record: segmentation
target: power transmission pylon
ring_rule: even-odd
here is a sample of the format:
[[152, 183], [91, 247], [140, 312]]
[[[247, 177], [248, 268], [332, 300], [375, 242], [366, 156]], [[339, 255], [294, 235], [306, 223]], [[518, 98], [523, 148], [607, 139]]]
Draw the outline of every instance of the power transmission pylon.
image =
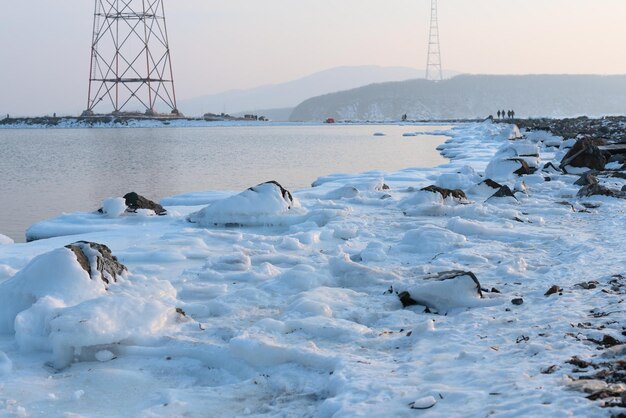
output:
[[180, 115], [177, 108], [175, 91], [163, 0], [95, 0], [93, 32], [87, 110], [82, 114], [86, 116], [94, 115], [101, 108], [105, 108], [111, 113], [118, 115], [129, 110], [144, 113], [150, 116], [156, 115], [161, 111], [166, 111], [175, 116]]
[[430, 0], [431, 8], [430, 29], [429, 33], [428, 54], [427, 59], [426, 80], [439, 81], [443, 80], [442, 66], [441, 61], [440, 39], [439, 35], [438, 14], [437, 0]]

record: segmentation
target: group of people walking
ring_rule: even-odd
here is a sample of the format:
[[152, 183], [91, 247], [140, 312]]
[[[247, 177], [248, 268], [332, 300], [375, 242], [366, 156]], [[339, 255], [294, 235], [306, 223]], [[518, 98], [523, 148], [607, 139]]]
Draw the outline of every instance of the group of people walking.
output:
[[515, 111], [511, 110], [507, 111], [503, 110], [498, 110], [497, 115], [499, 120], [500, 119], [506, 119], [504, 118], [510, 119], [514, 119], [515, 117]]

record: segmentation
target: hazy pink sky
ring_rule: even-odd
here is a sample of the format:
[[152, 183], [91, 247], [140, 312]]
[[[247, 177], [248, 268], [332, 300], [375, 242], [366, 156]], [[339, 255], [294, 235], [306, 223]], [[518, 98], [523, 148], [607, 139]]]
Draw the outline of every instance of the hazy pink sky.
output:
[[[372, 65], [424, 68], [428, 30], [429, 0], [168, 0], [166, 7], [178, 94], [180, 99], [237, 88], [244, 88], [290, 80], [321, 70], [342, 65]], [[626, 59], [623, 52], [626, 41], [626, 0], [439, 0], [443, 68], [462, 72], [500, 74], [567, 73], [626, 74]], [[0, 0], [0, 113], [78, 112], [85, 109], [93, 6], [92, 0]]]

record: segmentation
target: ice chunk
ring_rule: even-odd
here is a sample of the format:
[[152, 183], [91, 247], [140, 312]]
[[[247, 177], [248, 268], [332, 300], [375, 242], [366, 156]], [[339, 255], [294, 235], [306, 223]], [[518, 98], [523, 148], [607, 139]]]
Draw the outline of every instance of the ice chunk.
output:
[[109, 198], [104, 200], [102, 206], [102, 210], [105, 215], [110, 218], [115, 218], [121, 216], [125, 212], [127, 208], [125, 199], [120, 197], [121, 198]]
[[39, 256], [32, 260], [26, 267], [4, 282], [0, 283], [0, 333], [14, 333], [14, 320], [18, 314], [34, 305], [38, 300], [46, 296], [53, 297], [68, 305], [72, 305], [104, 294], [106, 290], [102, 281], [98, 280], [92, 280], [87, 272], [81, 267], [72, 251], [66, 248], [61, 248]]

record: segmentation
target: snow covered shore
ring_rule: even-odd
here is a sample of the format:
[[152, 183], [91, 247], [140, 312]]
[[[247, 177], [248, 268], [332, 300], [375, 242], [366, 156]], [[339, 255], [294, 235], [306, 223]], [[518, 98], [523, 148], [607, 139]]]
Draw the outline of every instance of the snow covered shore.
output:
[[[161, 201], [168, 214], [154, 217], [149, 211], [71, 214], [32, 226], [30, 236], [44, 239], [25, 244], [0, 243], [0, 416], [168, 416], [471, 417], [568, 416], [607, 417], [623, 411], [621, 407], [601, 408], [604, 402], [619, 404], [624, 384], [600, 378], [578, 380], [600, 371], [615, 372], [626, 358], [622, 302], [626, 289], [626, 254], [623, 250], [626, 200], [607, 196], [577, 197], [579, 177], [554, 170], [572, 144], [544, 132], [532, 132], [524, 139], [509, 125], [485, 123], [456, 125], [440, 151], [452, 161], [435, 169], [408, 168], [394, 173], [373, 172], [322, 177], [310, 188], [289, 193], [271, 182], [234, 195], [212, 192], [179, 196]], [[67, 245], [83, 240], [107, 245], [127, 269], [116, 278], [83, 268]], [[605, 186], [619, 191], [626, 181], [616, 176], [601, 179]], [[88, 261], [98, 255], [81, 243]]]

